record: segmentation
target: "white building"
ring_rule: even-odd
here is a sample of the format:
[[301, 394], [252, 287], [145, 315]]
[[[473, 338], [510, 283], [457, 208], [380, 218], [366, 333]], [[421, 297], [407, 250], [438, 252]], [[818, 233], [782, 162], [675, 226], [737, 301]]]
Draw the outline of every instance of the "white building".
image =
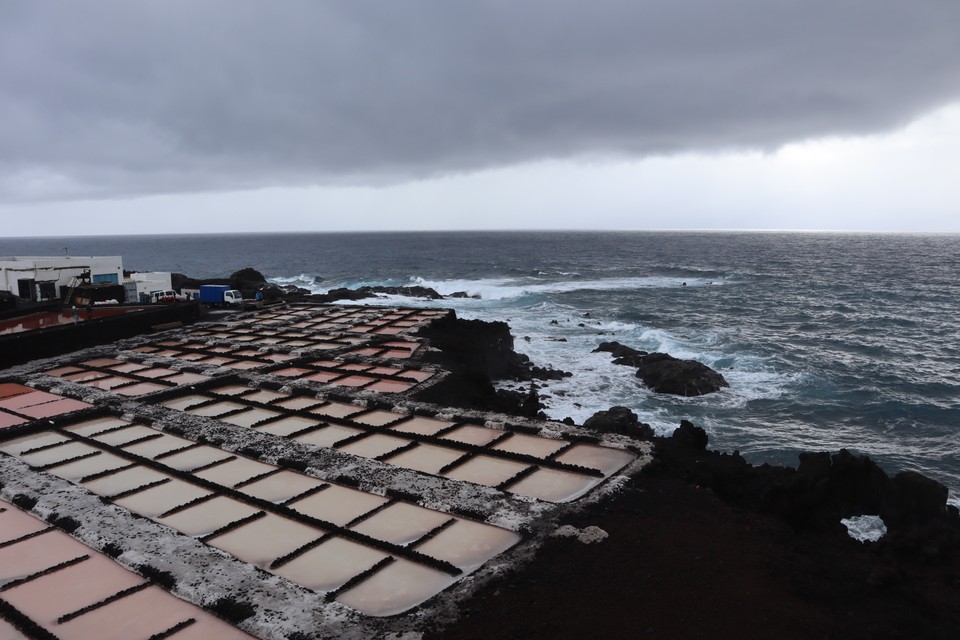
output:
[[69, 286], [75, 278], [87, 273], [92, 283], [119, 284], [123, 281], [122, 256], [99, 257], [87, 256], [39, 257], [33, 255], [23, 257], [0, 257], [0, 290], [5, 290], [25, 300], [39, 301], [61, 299], [60, 288]]
[[[128, 288], [127, 302], [135, 302], [141, 299], [141, 295], [146, 296], [155, 291], [166, 291], [172, 289], [172, 274], [169, 272], [136, 272], [130, 274], [128, 279], [124, 281], [124, 286]], [[135, 292], [134, 288], [131, 283], [135, 284]], [[135, 293], [131, 298], [131, 292]]]

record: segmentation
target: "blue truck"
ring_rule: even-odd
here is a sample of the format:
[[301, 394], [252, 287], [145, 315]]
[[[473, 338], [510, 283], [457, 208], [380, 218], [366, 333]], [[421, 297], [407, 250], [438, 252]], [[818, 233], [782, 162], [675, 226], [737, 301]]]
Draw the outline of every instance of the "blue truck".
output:
[[232, 305], [243, 305], [243, 300], [242, 295], [240, 291], [233, 289], [228, 285], [201, 285], [199, 288], [199, 299], [202, 304], [209, 306]]

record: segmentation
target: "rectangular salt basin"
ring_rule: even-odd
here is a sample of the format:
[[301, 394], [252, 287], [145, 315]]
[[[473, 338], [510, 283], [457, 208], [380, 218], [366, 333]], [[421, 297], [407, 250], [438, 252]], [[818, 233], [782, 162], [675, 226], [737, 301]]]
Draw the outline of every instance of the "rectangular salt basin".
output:
[[559, 503], [568, 502], [581, 496], [601, 482], [603, 478], [589, 476], [548, 468], [540, 468], [534, 472], [506, 488], [509, 492], [551, 502]]
[[239, 559], [266, 569], [275, 560], [300, 547], [321, 537], [324, 531], [268, 512], [265, 516], [224, 534], [208, 540], [209, 544], [235, 556]]
[[465, 425], [441, 436], [443, 439], [482, 446], [504, 435], [504, 431], [472, 425]]
[[144, 382], [119, 388], [111, 389], [117, 393], [126, 396], [140, 396], [168, 389], [170, 387], [159, 384]]
[[21, 454], [20, 457], [31, 466], [36, 467], [43, 466], [95, 452], [99, 454], [100, 450], [80, 442], [73, 442], [34, 453], [25, 454]]
[[102, 443], [114, 446], [121, 446], [140, 438], [160, 434], [157, 430], [141, 425], [135, 425], [131, 424], [125, 428], [111, 431], [98, 435], [90, 436], [95, 440]]
[[230, 523], [249, 516], [259, 511], [254, 507], [224, 496], [219, 496], [203, 502], [163, 518], [158, 518], [156, 521], [191, 536], [202, 536], [207, 535]]
[[529, 466], [525, 463], [485, 456], [477, 456], [441, 475], [454, 479], [471, 482], [482, 485], [494, 487], [511, 478]]
[[352, 420], [359, 423], [374, 426], [382, 426], [397, 420], [403, 418], [403, 414], [380, 410], [373, 410], [357, 416], [352, 416]]
[[408, 433], [427, 435], [434, 435], [440, 431], [457, 424], [453, 422], [420, 416], [414, 416], [409, 419], [392, 427], [393, 430]]
[[123, 590], [144, 583], [144, 578], [124, 569], [111, 560], [88, 549], [90, 557], [81, 563], [67, 567], [12, 588], [3, 593], [3, 598], [34, 621], [49, 629], [55, 629], [59, 617], [98, 602]]
[[96, 494], [102, 496], [111, 496], [169, 477], [161, 473], [143, 466], [132, 467], [100, 478], [83, 483], [83, 487]]
[[25, 387], [28, 391], [7, 396], [0, 400], [0, 407], [16, 411], [20, 411], [26, 407], [53, 401], [63, 397], [42, 391], [33, 390]]
[[401, 393], [415, 386], [415, 382], [404, 382], [389, 380], [380, 380], [365, 388], [368, 390], [383, 393]]
[[282, 502], [316, 487], [323, 485], [323, 481], [293, 472], [285, 470], [236, 489], [241, 492], [254, 497], [273, 502]]
[[78, 383], [85, 383], [110, 377], [108, 374], [98, 371], [87, 371], [83, 372], [64, 375], [64, 379]]
[[410, 443], [409, 440], [391, 436], [374, 433], [366, 437], [342, 447], [338, 448], [340, 451], [368, 458], [375, 458], [379, 456], [398, 449]]
[[186, 412], [194, 415], [210, 417], [216, 417], [235, 410], [245, 408], [245, 406], [239, 403], [228, 401], [222, 401], [205, 406], [193, 409], [187, 409]]
[[337, 442], [364, 432], [358, 429], [350, 428], [337, 425], [331, 425], [321, 429], [293, 438], [297, 441], [306, 444], [322, 447], [329, 447], [333, 445]]
[[210, 390], [210, 392], [219, 395], [236, 396], [251, 391], [251, 387], [244, 385], [237, 384], [233, 385], [229, 385], [215, 388]]
[[268, 433], [282, 437], [284, 437], [310, 427], [314, 427], [323, 424], [317, 420], [295, 416], [288, 417], [279, 419], [266, 424], [255, 427], [257, 431]]
[[232, 455], [218, 448], [202, 445], [157, 460], [168, 467], [182, 471], [189, 471], [228, 457]]
[[196, 395], [189, 395], [178, 398], [176, 398], [162, 402], [162, 405], [169, 408], [182, 411], [193, 405], [206, 401], [210, 399], [204, 396]]
[[171, 382], [177, 385], [188, 385], [208, 380], [208, 376], [196, 373], [188, 372], [181, 372], [173, 376], [167, 377], [163, 379], [166, 382]]
[[345, 539], [334, 537], [273, 571], [277, 574], [309, 589], [322, 592], [337, 589], [354, 577], [369, 569], [388, 556], [382, 552]]
[[401, 545], [409, 544], [450, 519], [450, 515], [403, 502], [397, 502], [354, 526], [350, 529], [378, 539]]
[[102, 452], [98, 455], [82, 460], [52, 468], [47, 472], [62, 478], [74, 482], [87, 476], [113, 469], [118, 469], [130, 464], [129, 461], [107, 452]]
[[385, 504], [389, 499], [362, 491], [336, 485], [330, 485], [326, 489], [295, 502], [291, 502], [286, 505], [298, 512], [311, 517], [341, 526], [345, 525], [357, 517]]
[[380, 617], [396, 615], [420, 604], [458, 580], [459, 578], [404, 559], [398, 559], [352, 588], [339, 595], [336, 600], [369, 616]]
[[48, 527], [46, 523], [22, 511], [18, 508], [4, 501], [0, 501], [0, 508], [5, 510], [0, 512], [0, 544], [16, 539], [22, 536], [40, 531]]
[[66, 427], [66, 430], [82, 436], [89, 437], [107, 430], [124, 425], [130, 425], [130, 422], [118, 418], [110, 417], [104, 417], [85, 421]]
[[278, 406], [294, 410], [301, 410], [318, 404], [322, 401], [315, 397], [307, 396], [295, 396], [276, 403], [274, 406]]
[[578, 444], [556, 458], [557, 461], [599, 470], [605, 475], [609, 475], [617, 471], [636, 458], [634, 454], [628, 451], [586, 444]]
[[207, 614], [174, 597], [159, 587], [151, 586], [141, 591], [134, 593], [68, 621], [56, 627], [57, 636], [65, 640], [144, 640], [162, 632], [187, 619]]
[[57, 530], [52, 531], [0, 548], [0, 583], [25, 577], [75, 558], [91, 553], [89, 549], [64, 533]]
[[540, 458], [545, 458], [569, 444], [565, 441], [551, 439], [518, 433], [514, 433], [511, 437], [493, 446], [492, 449], [524, 454]]
[[248, 395], [244, 396], [244, 399], [265, 404], [281, 398], [288, 398], [289, 395], [265, 389], [260, 389]]
[[175, 507], [212, 493], [208, 490], [175, 478], [168, 482], [130, 495], [115, 501], [114, 504], [149, 518], [153, 518]]
[[[19, 457], [23, 452], [33, 449], [50, 445], [62, 443], [64, 445], [74, 441], [68, 437], [55, 432], [42, 432], [42, 433], [26, 436], [9, 441], [0, 446], [0, 450], [8, 454]], [[61, 448], [56, 446], [54, 449]]]
[[417, 546], [416, 550], [432, 557], [449, 562], [467, 573], [471, 572], [493, 557], [501, 553], [515, 544], [520, 540], [520, 536], [514, 532], [498, 527], [482, 523], [459, 519], [427, 542]]
[[247, 458], [239, 457], [228, 462], [211, 467], [193, 474], [197, 477], [229, 487], [265, 473], [275, 470], [277, 467]]
[[243, 427], [249, 427], [261, 421], [281, 415], [280, 413], [263, 409], [252, 408], [243, 412], [220, 418], [221, 421]]
[[440, 469], [462, 456], [463, 452], [458, 450], [427, 444], [421, 444], [410, 450], [402, 452], [385, 460], [389, 464], [433, 474], [439, 473]]
[[194, 441], [185, 439], [178, 436], [163, 433], [160, 437], [139, 443], [123, 447], [124, 451], [140, 456], [152, 459], [159, 455], [195, 444]]
[[28, 421], [28, 419], [19, 417], [6, 412], [0, 411], [0, 429], [22, 424]]
[[320, 407], [309, 409], [310, 413], [337, 418], [344, 418], [365, 410], [364, 408], [356, 405], [340, 403], [331, 401], [327, 404]]
[[72, 399], [63, 398], [54, 401], [19, 409], [18, 412], [36, 419], [56, 416], [88, 408], [93, 405]]

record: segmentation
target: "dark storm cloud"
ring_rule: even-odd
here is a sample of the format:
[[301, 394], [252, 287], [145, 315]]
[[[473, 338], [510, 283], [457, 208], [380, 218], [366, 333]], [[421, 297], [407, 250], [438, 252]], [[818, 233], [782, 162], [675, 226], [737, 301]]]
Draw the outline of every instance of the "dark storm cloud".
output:
[[320, 183], [380, 183], [549, 158], [632, 156], [736, 147], [769, 149], [793, 140], [822, 135], [868, 133], [894, 127], [960, 96], [960, 6], [956, 0], [756, 0], [432, 1], [256, 2], [251, 0], [131, 2], [0, 0], [0, 190], [4, 199], [88, 193], [141, 193]]

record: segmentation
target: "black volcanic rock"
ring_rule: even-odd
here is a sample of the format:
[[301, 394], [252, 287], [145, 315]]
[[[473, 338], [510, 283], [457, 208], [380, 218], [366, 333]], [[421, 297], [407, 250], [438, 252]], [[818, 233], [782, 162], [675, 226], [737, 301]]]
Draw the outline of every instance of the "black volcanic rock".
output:
[[432, 288], [419, 286], [405, 287], [371, 286], [366, 286], [355, 289], [339, 288], [330, 290], [325, 294], [314, 295], [311, 299], [320, 302], [333, 302], [341, 300], [356, 300], [373, 297], [377, 297], [382, 294], [389, 295], [397, 295], [434, 300], [443, 299], [443, 296]]
[[639, 438], [650, 438], [655, 434], [649, 425], [639, 422], [638, 416], [628, 408], [623, 406], [616, 406], [604, 411], [597, 412], [583, 423], [584, 427], [607, 433], [614, 433]]
[[664, 353], [650, 353], [633, 349], [615, 342], [604, 342], [593, 352], [608, 352], [613, 355], [615, 364], [637, 367], [637, 375], [647, 387], [658, 393], [688, 396], [697, 396], [715, 392], [729, 385], [722, 375], [704, 364], [696, 361], [679, 359]]

